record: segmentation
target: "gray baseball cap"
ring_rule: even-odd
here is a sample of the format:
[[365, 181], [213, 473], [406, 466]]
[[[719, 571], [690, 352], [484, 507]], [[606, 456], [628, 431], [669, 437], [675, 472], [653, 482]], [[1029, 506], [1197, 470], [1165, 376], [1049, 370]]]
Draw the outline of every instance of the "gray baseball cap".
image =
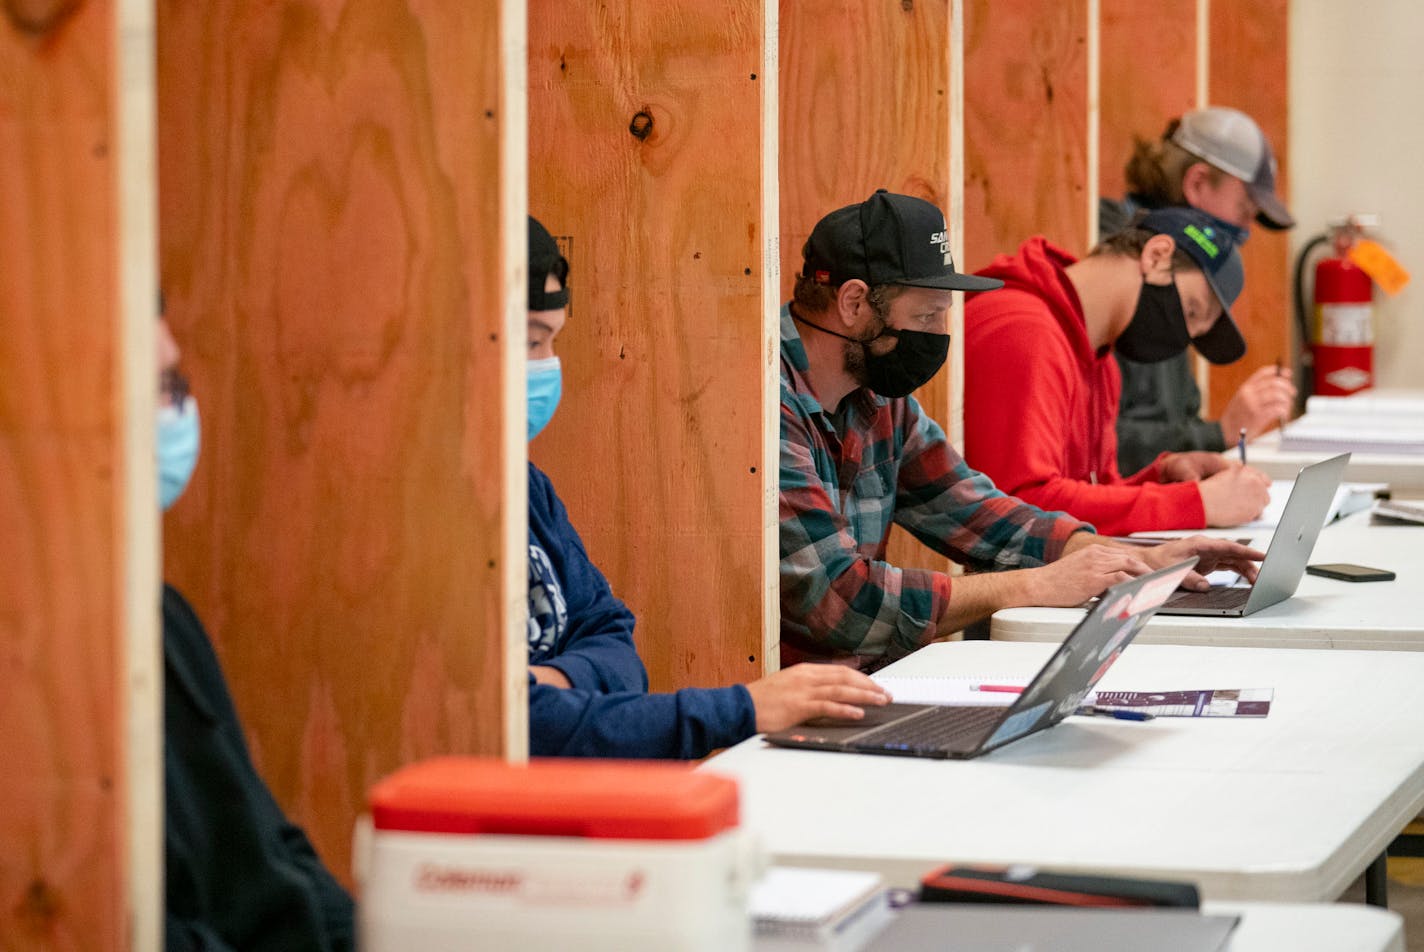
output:
[[1295, 220], [1275, 191], [1277, 163], [1270, 145], [1260, 127], [1245, 113], [1229, 107], [1210, 107], [1185, 113], [1169, 139], [1191, 154], [1244, 182], [1248, 193], [1260, 210], [1257, 219], [1262, 226], [1275, 230], [1293, 228]]

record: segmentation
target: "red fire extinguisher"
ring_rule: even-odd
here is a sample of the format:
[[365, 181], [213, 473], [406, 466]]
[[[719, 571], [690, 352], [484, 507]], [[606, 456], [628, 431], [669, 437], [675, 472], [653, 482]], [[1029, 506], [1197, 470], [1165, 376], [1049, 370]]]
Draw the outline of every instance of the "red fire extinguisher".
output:
[[1310, 336], [1314, 373], [1314, 391], [1321, 395], [1344, 396], [1369, 388], [1373, 382], [1373, 279], [1349, 258], [1349, 252], [1365, 223], [1360, 216], [1332, 227], [1331, 238], [1334, 254], [1316, 263], [1313, 296], [1313, 319]]

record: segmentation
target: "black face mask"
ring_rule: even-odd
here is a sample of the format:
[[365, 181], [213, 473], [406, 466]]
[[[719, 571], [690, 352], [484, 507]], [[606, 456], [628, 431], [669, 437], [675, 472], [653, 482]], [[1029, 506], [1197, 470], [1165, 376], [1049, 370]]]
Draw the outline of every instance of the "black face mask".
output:
[[1172, 358], [1183, 352], [1191, 343], [1179, 293], [1174, 283], [1166, 285], [1152, 285], [1144, 280], [1133, 318], [1124, 332], [1115, 342], [1116, 351], [1127, 359], [1141, 363], [1156, 363]]
[[[888, 398], [897, 398], [907, 396], [931, 379], [946, 362], [951, 335], [887, 328], [877, 336], [861, 343], [864, 350], [864, 360], [868, 387], [875, 393]], [[897, 347], [883, 354], [874, 354], [868, 344], [884, 335], [898, 338]]]
[[[860, 339], [841, 334], [806, 320], [792, 310], [793, 319], [831, 335], [861, 345], [867, 387], [878, 395], [889, 398], [900, 398], [908, 395], [930, 380], [944, 364], [948, 355], [950, 335], [923, 332], [885, 327], [876, 335], [868, 339]], [[874, 354], [869, 345], [884, 336], [896, 337], [898, 342], [895, 348], [883, 354]]]

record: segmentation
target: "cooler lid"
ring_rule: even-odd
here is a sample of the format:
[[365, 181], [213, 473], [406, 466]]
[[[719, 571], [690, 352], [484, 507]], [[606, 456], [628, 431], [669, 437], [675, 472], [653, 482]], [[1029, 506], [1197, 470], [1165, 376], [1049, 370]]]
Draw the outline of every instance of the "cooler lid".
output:
[[440, 833], [563, 836], [616, 839], [705, 839], [738, 825], [738, 792], [735, 780], [678, 764], [561, 759], [536, 760], [526, 765], [513, 765], [489, 758], [443, 757], [407, 766], [378, 782], [370, 792], [369, 805], [375, 830]]

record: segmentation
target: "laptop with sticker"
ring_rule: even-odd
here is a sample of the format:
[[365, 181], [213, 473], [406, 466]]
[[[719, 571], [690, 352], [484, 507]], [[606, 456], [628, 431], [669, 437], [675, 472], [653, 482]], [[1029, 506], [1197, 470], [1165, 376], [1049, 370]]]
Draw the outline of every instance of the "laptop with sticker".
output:
[[1084, 699], [1154, 613], [1167, 600], [1196, 563], [1194, 558], [1107, 589], [1011, 705], [1004, 707], [906, 704], [894, 703], [878, 708], [866, 708], [864, 719], [854, 722], [820, 719], [766, 735], [765, 740], [775, 746], [942, 759], [970, 759], [1050, 727], [1076, 711]]

